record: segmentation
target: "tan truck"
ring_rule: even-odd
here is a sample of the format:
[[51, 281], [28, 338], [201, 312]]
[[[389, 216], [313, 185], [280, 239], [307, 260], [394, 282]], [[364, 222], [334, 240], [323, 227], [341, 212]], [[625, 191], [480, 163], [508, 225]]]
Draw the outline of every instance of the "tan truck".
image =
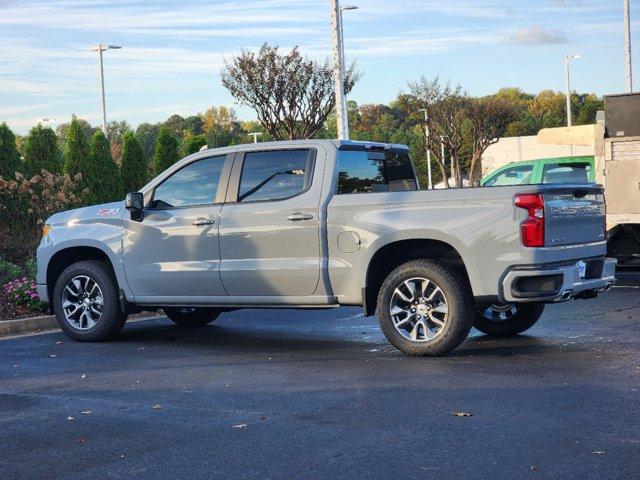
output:
[[[607, 230], [608, 234], [608, 254], [618, 259], [620, 265], [640, 264], [640, 135], [625, 136], [623, 131], [611, 131], [606, 136], [604, 124], [543, 129], [538, 134], [539, 143], [545, 144], [568, 145], [568, 144], [593, 146], [596, 169], [596, 182], [605, 186]], [[621, 136], [611, 136], [621, 132]], [[640, 110], [637, 116], [640, 122]]]

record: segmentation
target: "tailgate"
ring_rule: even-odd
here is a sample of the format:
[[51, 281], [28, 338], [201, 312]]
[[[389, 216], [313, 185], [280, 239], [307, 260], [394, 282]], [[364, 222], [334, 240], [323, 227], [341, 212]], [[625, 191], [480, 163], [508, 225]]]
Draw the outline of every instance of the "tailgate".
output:
[[605, 230], [605, 204], [603, 188], [599, 185], [579, 184], [564, 184], [562, 185], [547, 185], [543, 192], [544, 204], [545, 232], [545, 245], [549, 247], [586, 244], [605, 241], [606, 237]]

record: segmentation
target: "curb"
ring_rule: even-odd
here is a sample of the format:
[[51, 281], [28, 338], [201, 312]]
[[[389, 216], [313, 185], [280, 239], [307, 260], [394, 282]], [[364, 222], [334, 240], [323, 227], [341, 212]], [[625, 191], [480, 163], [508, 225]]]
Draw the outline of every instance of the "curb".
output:
[[28, 333], [33, 333], [50, 330], [59, 330], [58, 324], [54, 316], [42, 316], [38, 317], [0, 321], [0, 337], [18, 335]]
[[[61, 331], [61, 330], [54, 316], [42, 316], [38, 317], [0, 321], [0, 338], [32, 333], [37, 333], [47, 331]], [[163, 316], [155, 312], [151, 314], [138, 314], [130, 316], [127, 323], [154, 319], [163, 318]]]

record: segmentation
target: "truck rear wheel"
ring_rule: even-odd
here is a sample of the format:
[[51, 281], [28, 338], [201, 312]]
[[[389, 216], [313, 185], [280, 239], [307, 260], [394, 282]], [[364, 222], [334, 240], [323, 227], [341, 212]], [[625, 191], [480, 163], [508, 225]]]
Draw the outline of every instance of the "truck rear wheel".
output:
[[485, 305], [478, 306], [473, 325], [476, 329], [488, 335], [498, 337], [506, 337], [516, 335], [525, 331], [532, 327], [542, 315], [545, 305], [542, 303], [523, 303], [519, 304]]
[[107, 340], [118, 334], [124, 326], [127, 317], [121, 311], [116, 280], [107, 264], [101, 261], [91, 260], [74, 263], [66, 268], [59, 277], [55, 285], [52, 299], [55, 316], [60, 328], [71, 338], [78, 341], [94, 342]]
[[406, 354], [420, 356], [441, 356], [452, 350], [462, 343], [467, 336], [472, 326], [474, 311], [473, 297], [467, 284], [454, 269], [429, 260], [414, 260], [399, 266], [389, 274], [381, 286], [377, 303], [377, 313], [382, 331], [391, 344]]
[[220, 311], [214, 308], [180, 307], [165, 307], [163, 309], [168, 318], [178, 325], [190, 327], [203, 326], [212, 322], [220, 315]]

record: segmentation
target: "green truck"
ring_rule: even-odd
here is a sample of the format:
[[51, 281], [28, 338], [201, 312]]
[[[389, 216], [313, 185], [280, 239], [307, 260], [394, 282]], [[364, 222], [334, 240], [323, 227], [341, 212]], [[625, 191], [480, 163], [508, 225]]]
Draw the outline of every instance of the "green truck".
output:
[[551, 183], [595, 183], [595, 161], [594, 156], [572, 156], [568, 157], [548, 158], [510, 163], [490, 173], [481, 180], [481, 186], [498, 186]]

